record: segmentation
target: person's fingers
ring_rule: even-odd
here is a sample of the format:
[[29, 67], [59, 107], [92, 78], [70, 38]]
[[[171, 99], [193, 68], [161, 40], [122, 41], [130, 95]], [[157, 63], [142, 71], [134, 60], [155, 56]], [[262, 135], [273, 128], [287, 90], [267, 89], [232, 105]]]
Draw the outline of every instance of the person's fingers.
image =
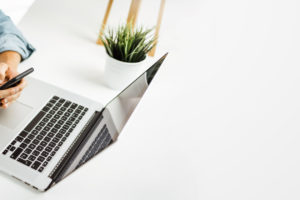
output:
[[26, 79], [21, 79], [20, 83], [16, 86], [14, 87], [12, 87], [19, 91], [21, 91], [25, 88], [27, 84], [25, 80]]
[[5, 109], [9, 107], [12, 102], [7, 102], [9, 103], [1, 104], [0, 108]]
[[15, 101], [16, 99], [20, 97], [21, 93], [22, 92], [19, 92], [11, 96], [7, 97], [6, 98], [1, 100], [2, 105], [9, 103], [11, 103]]
[[15, 77], [19, 74], [18, 71], [13, 70], [10, 68], [9, 67], [6, 73], [6, 78], [9, 80]]
[[0, 99], [3, 99], [16, 94], [16, 93], [20, 92], [24, 89], [26, 85], [26, 82], [23, 78], [20, 83], [16, 86], [15, 87], [4, 90], [0, 90]]
[[8, 69], [8, 65], [5, 63], [0, 63], [0, 84], [3, 83], [4, 79], [5, 81], [6, 76], [6, 72]]

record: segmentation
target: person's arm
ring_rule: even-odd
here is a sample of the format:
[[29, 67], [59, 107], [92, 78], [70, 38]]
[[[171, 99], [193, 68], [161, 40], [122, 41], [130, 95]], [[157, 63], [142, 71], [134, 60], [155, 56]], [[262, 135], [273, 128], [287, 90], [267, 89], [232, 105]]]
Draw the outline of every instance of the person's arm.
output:
[[[6, 51], [1, 53], [0, 54], [0, 63], [6, 63], [13, 71], [17, 71], [19, 63], [21, 62], [21, 55], [18, 53], [14, 51]], [[1, 82], [1, 78], [0, 80]]]
[[[18, 74], [18, 64], [22, 61], [28, 58], [35, 50], [27, 41], [8, 16], [6, 16], [0, 9], [0, 85], [11, 78], [12, 78]], [[23, 79], [20, 84], [16, 87], [5, 90], [0, 90], [0, 108], [6, 108], [14, 101], [19, 97], [22, 91], [26, 84]]]
[[20, 54], [21, 58], [21, 62], [22, 61], [26, 59], [31, 56], [31, 55], [35, 50], [33, 46], [29, 43], [28, 42], [23, 35], [14, 24], [11, 19], [7, 16], [0, 10], [0, 53], [7, 51], [14, 51]]

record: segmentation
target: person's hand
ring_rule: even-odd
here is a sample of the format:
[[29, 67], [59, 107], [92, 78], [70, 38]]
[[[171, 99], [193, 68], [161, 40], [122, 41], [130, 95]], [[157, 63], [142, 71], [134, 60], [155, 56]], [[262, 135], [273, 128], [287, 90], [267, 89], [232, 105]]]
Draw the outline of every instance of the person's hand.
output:
[[[5, 90], [0, 90], [0, 108], [6, 108], [12, 103], [21, 95], [21, 91], [23, 90], [26, 85], [26, 83], [24, 79], [22, 79], [20, 83], [16, 86]], [[0, 85], [2, 85], [9, 80], [19, 74], [18, 73], [18, 72], [9, 67], [6, 63], [0, 63]]]

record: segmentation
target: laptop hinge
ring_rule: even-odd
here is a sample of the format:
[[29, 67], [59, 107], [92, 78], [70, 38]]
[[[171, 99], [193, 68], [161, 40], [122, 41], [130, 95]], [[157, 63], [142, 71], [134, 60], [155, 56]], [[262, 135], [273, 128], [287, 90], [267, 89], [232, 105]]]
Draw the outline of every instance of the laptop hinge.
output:
[[65, 173], [69, 166], [69, 162], [73, 162], [72, 161], [77, 155], [80, 151], [81, 149], [97, 127], [103, 118], [102, 112], [103, 112], [103, 108], [102, 111], [98, 112], [100, 111], [95, 111], [93, 115], [85, 127], [74, 141], [67, 151], [58, 164], [52, 172], [49, 177], [52, 179], [52, 184], [51, 182], [50, 186], [58, 182], [64, 174]]

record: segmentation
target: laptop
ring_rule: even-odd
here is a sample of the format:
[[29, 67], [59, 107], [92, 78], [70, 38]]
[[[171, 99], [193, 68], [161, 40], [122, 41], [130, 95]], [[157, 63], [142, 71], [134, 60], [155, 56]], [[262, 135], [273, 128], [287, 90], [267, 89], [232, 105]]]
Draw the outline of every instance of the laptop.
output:
[[28, 85], [19, 99], [7, 109], [0, 111], [0, 170], [5, 173], [16, 178], [40, 191], [45, 191], [52, 187], [110, 145], [116, 141], [120, 133], [146, 90], [159, 69], [167, 54], [165, 54], [156, 62], [120, 93], [105, 106], [97, 102], [70, 92], [33, 78], [27, 78]]

